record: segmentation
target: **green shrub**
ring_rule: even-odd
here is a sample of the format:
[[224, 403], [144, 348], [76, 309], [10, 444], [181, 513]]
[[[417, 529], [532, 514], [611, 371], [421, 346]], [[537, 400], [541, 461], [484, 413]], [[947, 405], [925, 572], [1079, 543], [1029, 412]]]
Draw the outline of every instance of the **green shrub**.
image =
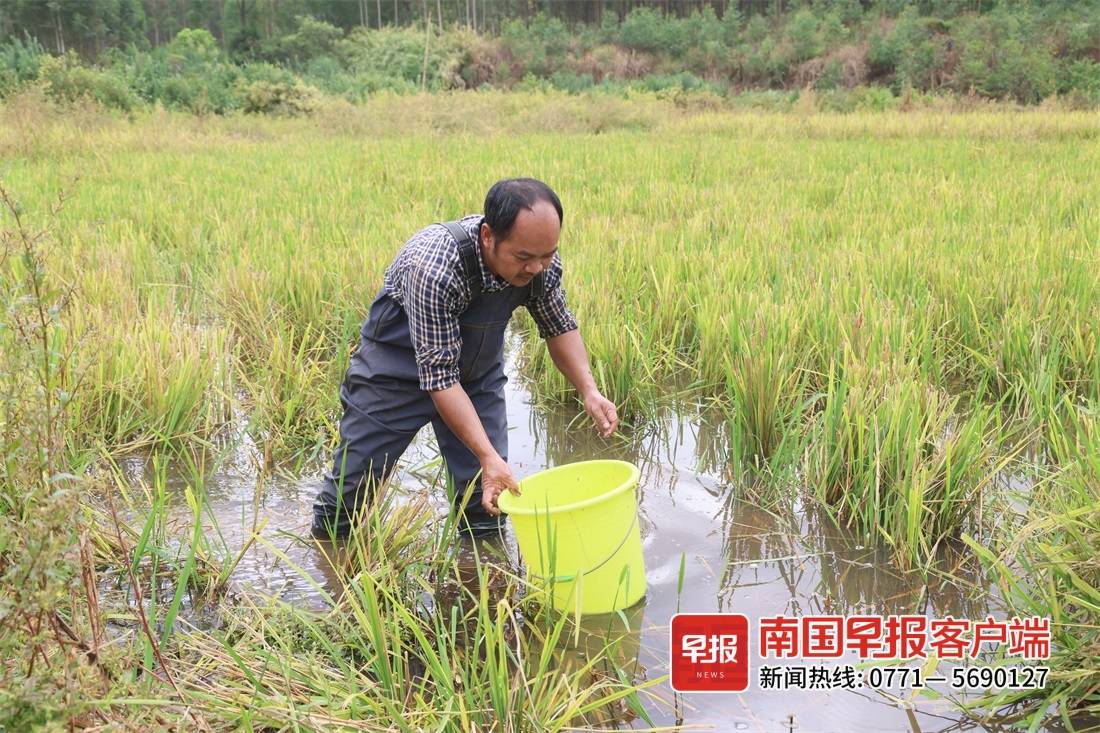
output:
[[139, 99], [145, 102], [152, 102], [156, 98], [153, 87], [168, 74], [163, 61], [162, 52], [143, 52], [133, 47], [108, 49], [101, 57], [101, 64], [124, 82]]
[[298, 116], [311, 114], [316, 111], [319, 101], [318, 90], [301, 83], [286, 83], [260, 80], [252, 82], [244, 89], [242, 109], [247, 113], [287, 116]]
[[997, 98], [1012, 98], [1025, 103], [1039, 102], [1056, 91], [1056, 66], [1051, 49], [1045, 46], [1029, 26], [1029, 17], [1013, 15], [1001, 5], [987, 16], [978, 17], [963, 25], [958, 35], [962, 50], [954, 81], [956, 90], [964, 92], [974, 91], [981, 95]]
[[240, 109], [239, 91], [240, 75], [233, 74], [226, 78], [220, 75], [211, 78], [189, 75], [168, 76], [159, 86], [155, 98], [168, 108], [184, 110], [197, 114], [224, 114]]
[[758, 44], [752, 44], [742, 47], [736, 51], [731, 60], [731, 65], [735, 74], [742, 83], [755, 86], [772, 87], [784, 86], [789, 68], [792, 62], [792, 49], [788, 41], [780, 42], [770, 35], [766, 35]]
[[42, 62], [47, 56], [45, 49], [35, 38], [27, 36], [23, 38], [13, 38], [0, 45], [0, 96], [5, 96], [27, 83], [37, 78]]
[[1066, 52], [1069, 57], [1077, 59], [1088, 57], [1100, 60], [1100, 21], [1092, 18], [1078, 20], [1067, 24], [1066, 37]]
[[560, 69], [573, 40], [573, 35], [560, 19], [540, 12], [527, 22], [519, 20], [508, 20], [503, 23], [500, 36], [500, 45], [512, 54], [522, 68], [540, 76], [549, 76]]
[[[386, 89], [399, 92], [413, 91], [420, 88], [422, 79], [425, 87], [433, 90], [453, 88], [461, 85], [460, 71], [463, 64], [464, 49], [460, 42], [466, 35], [450, 33], [441, 35], [433, 32], [429, 41], [423, 29], [407, 28], [386, 28], [379, 30], [358, 28], [335, 44], [336, 55], [350, 72], [365, 79], [367, 87], [376, 90]], [[427, 62], [425, 65], [425, 46], [428, 42]]]
[[819, 91], [826, 91], [836, 89], [842, 85], [843, 75], [843, 69], [841, 60], [834, 58], [828, 60], [821, 75], [814, 84], [814, 88]]
[[795, 91], [765, 90], [754, 90], [742, 92], [731, 98], [731, 102], [735, 108], [765, 111], [789, 111], [797, 100], [799, 93]]
[[823, 111], [844, 113], [857, 112], [878, 112], [894, 109], [898, 106], [898, 98], [893, 95], [889, 88], [860, 86], [853, 89], [833, 89], [820, 92], [817, 96], [815, 102], [818, 108]]
[[712, 8], [708, 5], [700, 11], [696, 10], [692, 12], [690, 16], [678, 22], [681, 29], [680, 39], [685, 49], [697, 48], [712, 45], [718, 47], [724, 46], [725, 29]]
[[665, 29], [665, 21], [656, 11], [647, 7], [636, 7], [624, 19], [619, 29], [619, 42], [625, 47], [637, 50], [648, 51], [658, 51], [664, 49], [666, 44]]
[[751, 43], [759, 43], [769, 37], [770, 33], [769, 23], [765, 16], [759, 15], [753, 15], [745, 26], [744, 33], [744, 41]]
[[679, 89], [685, 91], [699, 91], [706, 90], [714, 92], [724, 91], [715, 85], [687, 71], [676, 74], [664, 75], [650, 75], [633, 83], [635, 87], [647, 91], [656, 92], [669, 89]]
[[530, 73], [540, 77], [545, 77], [553, 71], [553, 66], [549, 59], [544, 45], [528, 35], [526, 24], [519, 20], [507, 20], [503, 23], [500, 41], [502, 47], [514, 57], [523, 73]]
[[513, 86], [512, 90], [526, 93], [535, 92], [545, 93], [554, 91], [555, 87], [550, 81], [539, 77], [529, 72], [524, 75], [522, 79]]
[[818, 21], [813, 11], [804, 7], [797, 11], [793, 16], [788, 25], [787, 32], [793, 52], [792, 61], [796, 63], [815, 57], [821, 53], [822, 47], [817, 35]]
[[570, 71], [558, 71], [551, 75], [549, 80], [551, 85], [556, 88], [573, 93], [578, 93], [589, 89], [593, 87], [594, 81], [591, 74], [580, 74]]
[[276, 49], [277, 58], [302, 63], [312, 59], [333, 54], [336, 43], [343, 37], [343, 31], [335, 26], [307, 15], [297, 17], [297, 30], [279, 39]]
[[184, 28], [163, 48], [171, 72], [202, 72], [212, 66], [222, 64], [226, 60], [213, 36], [205, 29]]
[[826, 50], [842, 44], [849, 39], [850, 33], [840, 13], [835, 10], [828, 13], [822, 18], [818, 28], [818, 40], [822, 48]]
[[1080, 59], [1065, 64], [1062, 71], [1058, 74], [1059, 80], [1058, 89], [1059, 93], [1068, 93], [1072, 91], [1079, 91], [1084, 97], [1100, 100], [1100, 63], [1085, 59]]
[[839, 16], [841, 20], [845, 25], [850, 27], [856, 25], [862, 21], [864, 16], [864, 9], [860, 0], [833, 0], [834, 10]]
[[736, 6], [727, 7], [721, 18], [722, 38], [723, 44], [729, 48], [735, 45], [741, 33], [745, 20]]
[[850, 91], [854, 109], [860, 111], [872, 111], [876, 112], [894, 109], [898, 106], [898, 100], [889, 88], [873, 86], [860, 86]]
[[184, 29], [178, 33], [172, 41], [151, 53], [132, 54], [124, 61], [120, 56], [115, 65], [116, 71], [125, 74], [131, 87], [144, 99], [150, 102], [158, 101], [166, 107], [201, 114], [222, 114], [240, 109], [240, 93], [242, 81], [242, 70], [225, 56], [210, 33], [202, 29]]
[[108, 108], [130, 112], [138, 102], [133, 93], [121, 79], [106, 71], [84, 66], [74, 54], [68, 54], [63, 57], [46, 57], [40, 66], [39, 79], [43, 82], [46, 95], [57, 102], [71, 103], [86, 99], [90, 99]]
[[892, 29], [888, 32], [875, 31], [869, 38], [867, 58], [870, 78], [888, 81], [896, 93], [908, 88], [930, 89], [938, 71], [942, 69], [946, 55], [943, 37], [935, 31], [942, 26], [937, 18], [921, 18], [914, 6], [908, 6], [898, 17]]
[[728, 48], [724, 40], [725, 30], [711, 7], [707, 6], [702, 12], [694, 11], [689, 17], [679, 21], [680, 35], [680, 44], [676, 52], [677, 57], [682, 59], [681, 69], [710, 77], [724, 76], [728, 75]]
[[255, 62], [239, 66], [241, 76], [243, 81], [249, 83], [260, 81], [275, 84], [281, 84], [294, 85], [299, 79], [292, 72], [285, 68], [264, 62]]
[[897, 68], [900, 52], [893, 33], [888, 33], [875, 29], [868, 38], [868, 50], [867, 57], [869, 69], [872, 78], [884, 78], [893, 75]]
[[348, 72], [338, 60], [331, 56], [322, 56], [308, 60], [301, 70], [300, 77], [303, 82], [314, 87], [327, 94], [340, 96], [352, 101], [361, 101], [365, 98], [367, 93], [359, 79], [354, 75]]

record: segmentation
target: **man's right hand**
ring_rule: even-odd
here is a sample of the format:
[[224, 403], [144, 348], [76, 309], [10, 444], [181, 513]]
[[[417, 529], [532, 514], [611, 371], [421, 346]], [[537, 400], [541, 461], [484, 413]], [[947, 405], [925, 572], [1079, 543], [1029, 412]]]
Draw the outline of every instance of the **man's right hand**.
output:
[[520, 490], [509, 465], [499, 455], [495, 455], [482, 462], [482, 472], [481, 476], [482, 488], [482, 506], [490, 515], [499, 516], [501, 512], [497, 505], [497, 499], [506, 489], [519, 496]]

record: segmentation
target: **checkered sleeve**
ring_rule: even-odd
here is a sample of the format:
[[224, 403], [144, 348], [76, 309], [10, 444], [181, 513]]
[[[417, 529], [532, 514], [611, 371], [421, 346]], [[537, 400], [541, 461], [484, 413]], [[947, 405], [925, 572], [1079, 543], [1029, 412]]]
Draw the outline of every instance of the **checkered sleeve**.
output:
[[423, 257], [411, 263], [404, 272], [404, 308], [408, 318], [411, 341], [414, 349], [420, 386], [423, 391], [433, 391], [447, 388], [460, 381], [461, 336], [458, 317], [462, 300], [462, 285], [456, 269], [443, 258]]
[[546, 273], [542, 297], [529, 299], [526, 306], [536, 324], [541, 338], [548, 339], [578, 328], [578, 324], [566, 304], [565, 291], [562, 284], [563, 267], [559, 256], [555, 254]]

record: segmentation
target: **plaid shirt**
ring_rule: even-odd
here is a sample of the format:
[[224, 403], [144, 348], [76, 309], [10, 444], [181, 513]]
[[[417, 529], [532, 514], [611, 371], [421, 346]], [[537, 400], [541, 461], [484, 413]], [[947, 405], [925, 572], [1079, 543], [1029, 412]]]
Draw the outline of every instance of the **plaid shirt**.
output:
[[[384, 288], [395, 301], [404, 308], [409, 322], [410, 337], [414, 348], [420, 386], [425, 391], [441, 390], [459, 382], [461, 345], [459, 318], [471, 302], [473, 296], [464, 272], [458, 245], [443, 227], [433, 225], [417, 232], [404, 245], [384, 274]], [[566, 304], [565, 292], [561, 285], [563, 267], [556, 252], [545, 274], [543, 296], [529, 299], [525, 304], [537, 326], [540, 337], [547, 339], [578, 328], [576, 321]], [[513, 286], [489, 270], [482, 258], [478, 246], [478, 259], [484, 292], [495, 292]], [[482, 215], [469, 215], [460, 220], [460, 225], [468, 232], [475, 243], [480, 241], [479, 232]]]

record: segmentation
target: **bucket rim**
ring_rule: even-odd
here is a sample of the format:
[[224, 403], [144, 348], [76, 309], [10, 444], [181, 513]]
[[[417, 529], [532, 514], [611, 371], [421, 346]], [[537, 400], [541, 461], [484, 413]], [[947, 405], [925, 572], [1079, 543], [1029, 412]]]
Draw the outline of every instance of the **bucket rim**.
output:
[[579, 466], [602, 464], [610, 464], [629, 468], [628, 475], [622, 483], [596, 496], [572, 503], [553, 506], [548, 508], [506, 507], [505, 504], [510, 504], [515, 500], [515, 496], [506, 491], [497, 499], [501, 510], [510, 515], [523, 516], [557, 514], [587, 507], [604, 501], [637, 485], [640, 478], [640, 470], [636, 465], [627, 461], [611, 459], [597, 459], [593, 460], [573, 462], [541, 471], [518, 482], [522, 493], [524, 482], [536, 476], [540, 477], [558, 472], [574, 469]]

